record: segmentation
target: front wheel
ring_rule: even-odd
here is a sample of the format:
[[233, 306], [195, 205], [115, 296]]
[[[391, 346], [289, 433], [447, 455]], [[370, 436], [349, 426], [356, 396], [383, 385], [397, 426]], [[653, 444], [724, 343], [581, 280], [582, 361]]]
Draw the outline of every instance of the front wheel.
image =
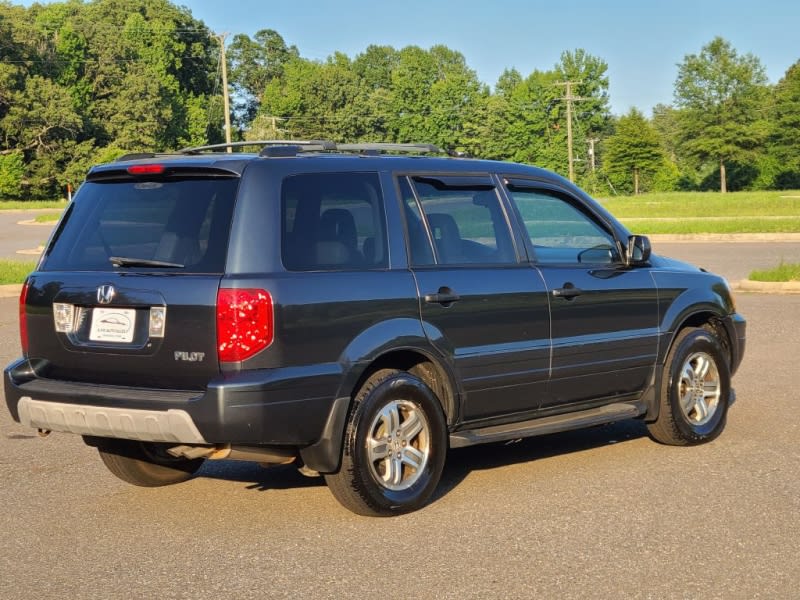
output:
[[134, 485], [146, 487], [155, 487], [169, 485], [186, 481], [202, 466], [204, 459], [190, 459], [173, 457], [165, 450], [171, 445], [122, 439], [103, 438], [95, 442], [101, 458], [108, 470], [122, 480]]
[[714, 334], [710, 330], [690, 328], [680, 332], [675, 341], [666, 361], [661, 391], [659, 416], [655, 422], [648, 424], [649, 433], [657, 441], [672, 445], [689, 445], [702, 443], [716, 438], [724, 429], [728, 407], [730, 391], [730, 371], [722, 346]]
[[337, 473], [325, 475], [326, 481], [332, 493], [343, 506], [358, 514], [369, 516], [389, 516], [413, 511], [423, 506], [435, 490], [442, 472], [447, 448], [446, 425], [439, 401], [430, 388], [418, 378], [406, 372], [384, 369], [375, 373], [365, 382], [354, 399], [345, 435], [341, 468]]

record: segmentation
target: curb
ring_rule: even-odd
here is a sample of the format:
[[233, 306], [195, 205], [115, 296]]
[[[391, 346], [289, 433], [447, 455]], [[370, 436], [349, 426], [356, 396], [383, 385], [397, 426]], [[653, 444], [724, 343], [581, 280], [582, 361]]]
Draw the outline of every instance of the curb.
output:
[[6, 284], [4, 285], [0, 285], [0, 298], [6, 298], [19, 297], [22, 288], [22, 284]]
[[739, 291], [766, 293], [793, 294], [800, 293], [800, 281], [778, 282], [764, 282], [745, 279], [738, 282], [735, 288]]

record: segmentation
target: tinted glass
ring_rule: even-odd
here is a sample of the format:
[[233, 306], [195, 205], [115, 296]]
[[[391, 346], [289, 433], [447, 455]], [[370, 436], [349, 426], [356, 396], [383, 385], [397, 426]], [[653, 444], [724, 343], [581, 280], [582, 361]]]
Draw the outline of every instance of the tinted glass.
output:
[[282, 251], [283, 263], [288, 270], [321, 270], [384, 268], [388, 266], [388, 258], [382, 197], [377, 173], [312, 173], [289, 176], [284, 182], [282, 188]]
[[399, 181], [400, 194], [403, 200], [404, 215], [407, 227], [408, 245], [411, 263], [415, 265], [430, 265], [435, 264], [434, 256], [419, 207], [407, 177], [402, 177]]
[[535, 253], [534, 260], [539, 263], [593, 263], [606, 264], [617, 261], [619, 257], [613, 236], [598, 223], [559, 194], [545, 190], [525, 189], [511, 189], [510, 192], [523, 220]]
[[[43, 270], [116, 270], [108, 258], [115, 257], [166, 262], [181, 266], [170, 271], [197, 273], [220, 273], [224, 270], [232, 213], [239, 179], [235, 178], [214, 179], [213, 178], [157, 181], [88, 182], [83, 184], [54, 239], [43, 266]], [[155, 267], [129, 267], [133, 270], [151, 270]]]
[[516, 259], [507, 223], [494, 188], [483, 185], [471, 186], [462, 182], [456, 186], [448, 186], [446, 182], [427, 178], [414, 178], [414, 185], [436, 249], [437, 262], [441, 264], [476, 264], [515, 263]]

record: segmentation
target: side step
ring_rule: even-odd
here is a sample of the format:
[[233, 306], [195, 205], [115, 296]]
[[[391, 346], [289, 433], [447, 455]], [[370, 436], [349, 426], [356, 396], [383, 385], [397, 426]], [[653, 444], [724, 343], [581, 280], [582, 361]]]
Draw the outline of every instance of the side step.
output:
[[638, 404], [628, 403], [615, 403], [587, 410], [544, 417], [521, 422], [460, 431], [449, 434], [450, 448], [456, 448], [485, 443], [497, 442], [548, 434], [570, 430], [579, 429], [621, 420], [635, 418], [645, 413], [645, 407]]

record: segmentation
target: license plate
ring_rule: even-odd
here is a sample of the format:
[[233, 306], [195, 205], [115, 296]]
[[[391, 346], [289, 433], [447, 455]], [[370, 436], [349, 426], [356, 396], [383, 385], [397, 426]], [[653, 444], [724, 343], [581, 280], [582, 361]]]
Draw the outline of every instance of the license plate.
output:
[[129, 343], [133, 341], [134, 328], [136, 315], [136, 311], [132, 309], [100, 308], [94, 308], [92, 312], [92, 318], [89, 339], [92, 341], [99, 341], [125, 343]]

